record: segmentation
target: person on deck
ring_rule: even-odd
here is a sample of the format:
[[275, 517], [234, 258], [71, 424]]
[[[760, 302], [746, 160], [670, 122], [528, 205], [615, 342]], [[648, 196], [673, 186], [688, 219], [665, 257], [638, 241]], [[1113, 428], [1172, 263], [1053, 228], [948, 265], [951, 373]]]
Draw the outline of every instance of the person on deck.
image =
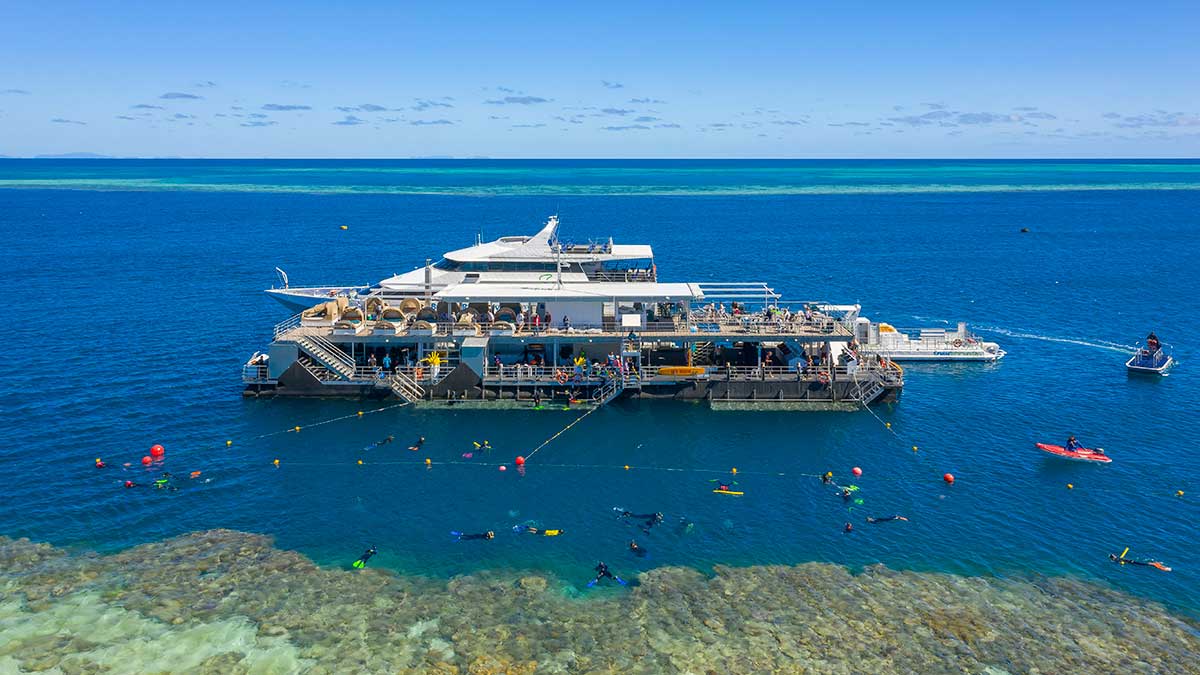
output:
[[1076, 439], [1072, 434], [1068, 439], [1064, 448], [1068, 451], [1077, 451], [1083, 448], [1082, 444], [1076, 440]]

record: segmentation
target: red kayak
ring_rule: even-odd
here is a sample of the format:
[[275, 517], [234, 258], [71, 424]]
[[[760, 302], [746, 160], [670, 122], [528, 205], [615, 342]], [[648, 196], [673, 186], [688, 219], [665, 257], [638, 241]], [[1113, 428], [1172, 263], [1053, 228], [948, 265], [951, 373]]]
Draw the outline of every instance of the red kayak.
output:
[[1101, 463], [1109, 463], [1113, 460], [1101, 451], [1092, 449], [1082, 448], [1074, 451], [1068, 450], [1062, 446], [1042, 443], [1035, 444], [1039, 449], [1051, 454], [1067, 459]]

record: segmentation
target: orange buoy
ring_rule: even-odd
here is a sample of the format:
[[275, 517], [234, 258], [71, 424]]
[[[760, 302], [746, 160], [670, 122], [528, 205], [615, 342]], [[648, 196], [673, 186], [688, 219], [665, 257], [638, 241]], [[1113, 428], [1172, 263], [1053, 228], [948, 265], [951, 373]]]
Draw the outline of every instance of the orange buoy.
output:
[[948, 484], [953, 484], [955, 480], [954, 474], [949, 473], [945, 473], [943, 476], [943, 480]]
[[150, 465], [153, 461], [152, 457], [148, 456], [144, 456], [141, 461], [143, 465]]
[[856, 477], [858, 477], [862, 475], [862, 469], [858, 467], [853, 467], [851, 471], [852, 474]]
[[525, 463], [525, 458], [522, 456], [517, 456], [514, 461], [517, 466], [523, 466]]
[[161, 445], [155, 444], [150, 448], [150, 452], [151, 456], [156, 457], [162, 457], [165, 453], [165, 448]]

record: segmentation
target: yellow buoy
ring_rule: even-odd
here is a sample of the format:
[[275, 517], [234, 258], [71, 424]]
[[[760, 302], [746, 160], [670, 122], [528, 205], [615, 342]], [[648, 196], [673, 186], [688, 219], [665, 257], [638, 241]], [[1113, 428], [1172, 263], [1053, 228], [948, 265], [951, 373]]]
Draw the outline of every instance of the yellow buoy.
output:
[[301, 429], [301, 427], [297, 425], [297, 426], [294, 427], [294, 431], [298, 433]]
[[1176, 493], [1177, 498], [1178, 497], [1181, 497], [1185, 495], [1184, 491], [1180, 490], [1179, 489]]
[[628, 465], [624, 465], [624, 469], [628, 471], [629, 469], [630, 471], [630, 466]]
[[362, 465], [363, 464], [363, 460], [360, 459], [356, 461], [358, 465]]
[[274, 459], [273, 461], [273, 465], [277, 467], [280, 465], [280, 460], [278, 459]]
[[731, 469], [731, 473], [733, 474], [737, 474], [737, 469], [738, 468], [734, 467]]
[[912, 450], [913, 452], [917, 452], [918, 450], [918, 446], [914, 446], [916, 445], [912, 446]]
[[226, 444], [227, 447], [232, 446], [233, 442], [232, 440], [228, 440], [227, 439]]
[[425, 464], [427, 465], [431, 465], [431, 460], [430, 458], [426, 458], [425, 460]]
[[885, 427], [888, 429], [891, 429], [891, 423], [885, 423]]
[[1073, 487], [1074, 487], [1072, 483], [1067, 483], [1069, 484], [1066, 484], [1067, 489], [1073, 489]]
[[360, 418], [361, 417], [364, 415], [363, 411], [358, 411], [357, 414]]
[[341, 225], [340, 228], [342, 230], [348, 230], [348, 226], [346, 225]]

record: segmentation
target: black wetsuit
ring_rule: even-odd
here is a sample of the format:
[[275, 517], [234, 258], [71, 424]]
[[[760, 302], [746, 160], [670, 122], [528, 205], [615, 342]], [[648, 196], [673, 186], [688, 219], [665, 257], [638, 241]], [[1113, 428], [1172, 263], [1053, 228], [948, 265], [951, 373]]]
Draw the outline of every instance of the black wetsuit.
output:
[[384, 439], [376, 442], [374, 445], [378, 447], [391, 443], [394, 439], [394, 436], [389, 436]]
[[891, 516], [881, 517], [877, 518], [868, 516], [866, 518], [866, 522], [871, 523], [879, 523], [892, 521], [897, 520], [908, 520], [904, 517], [899, 515], [893, 515]]
[[593, 582], [594, 583], [598, 582], [605, 578], [616, 579], [615, 575], [612, 574], [605, 563], [599, 562], [595, 568], [597, 574]]
[[490, 532], [485, 533], [471, 534], [459, 534], [458, 537], [459, 540], [471, 540], [490, 539], [494, 538], [494, 534]]
[[639, 557], [646, 557], [647, 553], [647, 550], [640, 546], [635, 543], [637, 542], [630, 542], [629, 548], [630, 552]]
[[643, 531], [649, 533], [650, 529], [656, 525], [662, 523], [664, 518], [662, 513], [644, 514], [635, 514], [624, 510], [621, 514], [622, 517], [630, 518], [643, 521], [641, 528]]
[[360, 556], [361, 557], [352, 563], [352, 567], [359, 569], [364, 568], [367, 561], [377, 553], [376, 547], [372, 546]]

